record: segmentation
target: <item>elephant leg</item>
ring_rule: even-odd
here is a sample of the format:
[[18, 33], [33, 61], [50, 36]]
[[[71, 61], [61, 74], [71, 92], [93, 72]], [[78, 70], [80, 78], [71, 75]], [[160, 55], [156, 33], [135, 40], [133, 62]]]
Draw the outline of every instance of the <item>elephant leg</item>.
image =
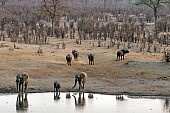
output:
[[19, 83], [19, 87], [18, 92], [22, 91], [21, 90], [21, 83]]
[[93, 61], [93, 66], [94, 64], [94, 59]]
[[86, 83], [83, 83], [83, 90], [84, 88], [84, 84]]
[[29, 84], [25, 83], [25, 93], [27, 89], [27, 85]]
[[54, 85], [54, 92], [56, 91], [55, 88], [56, 89]]
[[124, 54], [123, 56], [123, 61], [124, 59]]
[[59, 95], [60, 97], [60, 89], [58, 89]]
[[19, 84], [20, 83], [16, 82], [16, 89], [18, 93], [19, 91]]
[[22, 93], [23, 91], [24, 84], [22, 82]]
[[89, 59], [89, 63], [90, 65], [90, 61]]

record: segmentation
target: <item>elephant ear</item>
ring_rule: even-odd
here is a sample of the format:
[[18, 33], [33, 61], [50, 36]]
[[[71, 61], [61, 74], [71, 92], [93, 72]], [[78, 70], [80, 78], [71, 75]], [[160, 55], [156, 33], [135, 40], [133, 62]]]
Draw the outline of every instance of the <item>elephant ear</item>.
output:
[[18, 73], [16, 76], [16, 82], [19, 82], [20, 80], [20, 75]]

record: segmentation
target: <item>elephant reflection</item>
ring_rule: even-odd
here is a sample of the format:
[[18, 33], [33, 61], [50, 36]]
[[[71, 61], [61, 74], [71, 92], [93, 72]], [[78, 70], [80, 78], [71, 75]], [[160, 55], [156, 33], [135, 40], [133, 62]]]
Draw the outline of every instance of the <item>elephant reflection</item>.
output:
[[[75, 101], [75, 105], [78, 107], [83, 107], [85, 104], [85, 100], [84, 93], [80, 93], [79, 91], [78, 101], [77, 98], [76, 99], [75, 95], [71, 95], [73, 96]], [[81, 95], [82, 95], [82, 96], [81, 97]]]
[[17, 92], [18, 92], [22, 91], [23, 93], [23, 89], [25, 85], [25, 87], [24, 91], [26, 92], [28, 83], [29, 81], [29, 75], [26, 73], [18, 73], [16, 76], [16, 86]]
[[170, 100], [166, 99], [164, 105], [165, 110], [166, 110], [170, 113], [170, 108], [169, 101]]
[[28, 105], [28, 103], [27, 94], [23, 95], [25, 94], [19, 93], [17, 97], [16, 106], [16, 110], [19, 111], [27, 111], [29, 103]]
[[116, 95], [116, 100], [123, 101], [124, 99], [123, 95]]

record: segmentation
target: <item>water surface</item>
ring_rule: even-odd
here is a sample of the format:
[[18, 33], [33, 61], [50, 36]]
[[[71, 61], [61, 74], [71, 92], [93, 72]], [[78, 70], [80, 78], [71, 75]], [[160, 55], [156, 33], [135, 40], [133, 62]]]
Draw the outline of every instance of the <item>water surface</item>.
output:
[[24, 94], [22, 99], [22, 95], [14, 94], [0, 94], [0, 104], [1, 110], [0, 108], [0, 113], [81, 113], [132, 113], [170, 113], [169, 100], [165, 98], [155, 97], [153, 98], [129, 97], [125, 95], [121, 96], [109, 95], [93, 94], [94, 98], [89, 98], [88, 95], [90, 94], [86, 93], [76, 93], [70, 92], [71, 98], [66, 98], [66, 93], [62, 93], [60, 94], [60, 98], [56, 97], [54, 97], [54, 93], [32, 93]]

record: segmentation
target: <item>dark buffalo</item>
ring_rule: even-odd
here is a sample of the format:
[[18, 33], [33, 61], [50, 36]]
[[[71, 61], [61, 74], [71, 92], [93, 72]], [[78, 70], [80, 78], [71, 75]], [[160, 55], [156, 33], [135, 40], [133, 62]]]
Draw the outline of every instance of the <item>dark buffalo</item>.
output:
[[74, 57], [74, 59], [77, 59], [79, 55], [79, 52], [75, 50], [73, 50], [72, 53]]
[[127, 52], [128, 53], [130, 52], [126, 49], [123, 49], [117, 52], [117, 60], [121, 60], [119, 59], [123, 60], [122, 59], [124, 60], [124, 56]]
[[90, 54], [88, 55], [89, 63], [89, 64], [93, 65], [92, 64], [94, 65], [94, 55], [92, 54]]
[[66, 56], [67, 64], [71, 66], [71, 64], [72, 56], [69, 54]]

